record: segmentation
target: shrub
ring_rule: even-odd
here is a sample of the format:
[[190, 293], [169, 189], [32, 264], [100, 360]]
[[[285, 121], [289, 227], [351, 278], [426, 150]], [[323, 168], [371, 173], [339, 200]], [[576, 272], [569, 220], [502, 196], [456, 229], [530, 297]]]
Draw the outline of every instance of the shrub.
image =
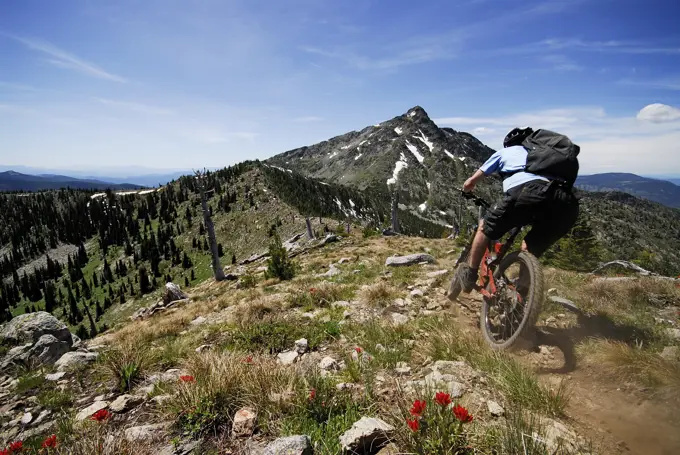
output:
[[139, 381], [150, 364], [152, 359], [147, 348], [138, 344], [125, 344], [125, 345], [111, 349], [103, 354], [101, 361], [107, 374], [117, 382], [118, 389], [122, 392], [130, 391]]
[[295, 274], [295, 266], [291, 259], [289, 258], [286, 250], [283, 246], [278, 233], [276, 233], [269, 247], [269, 253], [270, 257], [268, 261], [268, 268], [265, 274], [266, 278], [278, 278], [282, 280], [289, 280], [293, 278]]

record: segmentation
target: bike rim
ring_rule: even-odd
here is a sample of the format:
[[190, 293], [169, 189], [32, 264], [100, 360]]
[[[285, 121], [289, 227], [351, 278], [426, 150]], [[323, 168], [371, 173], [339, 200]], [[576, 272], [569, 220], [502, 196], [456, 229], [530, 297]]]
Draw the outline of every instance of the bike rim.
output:
[[521, 331], [528, 313], [528, 306], [530, 287], [529, 269], [520, 262], [516, 262], [511, 264], [496, 278], [498, 289], [495, 295], [486, 299], [485, 325], [491, 341], [497, 344], [504, 344], [514, 336], [517, 332]]

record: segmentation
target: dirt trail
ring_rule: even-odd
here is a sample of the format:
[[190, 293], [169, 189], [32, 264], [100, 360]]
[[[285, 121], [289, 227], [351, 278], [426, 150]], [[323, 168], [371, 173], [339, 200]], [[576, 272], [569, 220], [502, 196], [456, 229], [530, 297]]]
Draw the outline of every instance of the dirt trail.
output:
[[[566, 413], [572, 427], [582, 436], [592, 441], [598, 453], [606, 454], [647, 455], [680, 455], [680, 406], [650, 396], [650, 392], [645, 390], [627, 390], [609, 380], [603, 370], [589, 365], [581, 365], [575, 360], [573, 342], [567, 339], [558, 340], [543, 338], [539, 334], [538, 341], [540, 345], [552, 345], [549, 360], [537, 352], [519, 351], [514, 354], [528, 364], [541, 365], [537, 369], [540, 377], [546, 382], [555, 384], [564, 379], [569, 380], [570, 400]], [[481, 299], [476, 294], [469, 298], [461, 297], [461, 310], [456, 313], [461, 324], [475, 327], [478, 331], [479, 321], [478, 311]], [[565, 336], [571, 332], [565, 331]]]

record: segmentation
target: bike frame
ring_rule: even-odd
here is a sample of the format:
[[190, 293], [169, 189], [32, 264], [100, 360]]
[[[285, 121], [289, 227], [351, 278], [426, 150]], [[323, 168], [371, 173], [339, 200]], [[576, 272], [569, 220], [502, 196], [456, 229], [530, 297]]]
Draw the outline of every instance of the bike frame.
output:
[[[484, 298], [493, 298], [497, 292], [496, 280], [494, 276], [495, 269], [500, 263], [508, 252], [517, 236], [521, 230], [521, 227], [515, 227], [510, 231], [507, 240], [501, 244], [499, 241], [490, 240], [490, 244], [485, 248], [485, 252], [480, 265], [480, 270], [479, 279], [475, 287], [476, 290], [482, 294]], [[475, 227], [474, 232], [461, 256], [462, 259], [467, 256], [466, 253], [470, 251], [479, 225]], [[482, 199], [473, 196], [475, 203], [482, 208], [487, 207], [488, 203]], [[492, 257], [491, 244], [496, 254], [495, 257]], [[455, 266], [460, 264], [461, 260], [460, 257]]]

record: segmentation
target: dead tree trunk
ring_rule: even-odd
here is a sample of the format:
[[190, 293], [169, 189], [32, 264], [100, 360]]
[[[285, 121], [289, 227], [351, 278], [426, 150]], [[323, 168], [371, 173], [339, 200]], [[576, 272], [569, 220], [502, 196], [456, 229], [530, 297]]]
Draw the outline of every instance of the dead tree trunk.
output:
[[308, 217], [304, 220], [306, 221], [307, 233], [309, 239], [311, 240], [315, 238], [314, 235], [312, 228], [311, 221], [309, 217]]
[[398, 203], [399, 195], [398, 190], [395, 189], [393, 194], [391, 211], [392, 231], [395, 233], [399, 233], [398, 210]]
[[214, 230], [214, 227], [208, 207], [207, 202], [206, 193], [203, 182], [204, 174], [197, 171], [196, 176], [201, 199], [201, 203], [206, 231], [208, 235], [208, 241], [212, 258], [212, 265], [214, 276], [216, 281], [221, 281], [225, 279], [225, 275], [220, 262], [217, 243]]

